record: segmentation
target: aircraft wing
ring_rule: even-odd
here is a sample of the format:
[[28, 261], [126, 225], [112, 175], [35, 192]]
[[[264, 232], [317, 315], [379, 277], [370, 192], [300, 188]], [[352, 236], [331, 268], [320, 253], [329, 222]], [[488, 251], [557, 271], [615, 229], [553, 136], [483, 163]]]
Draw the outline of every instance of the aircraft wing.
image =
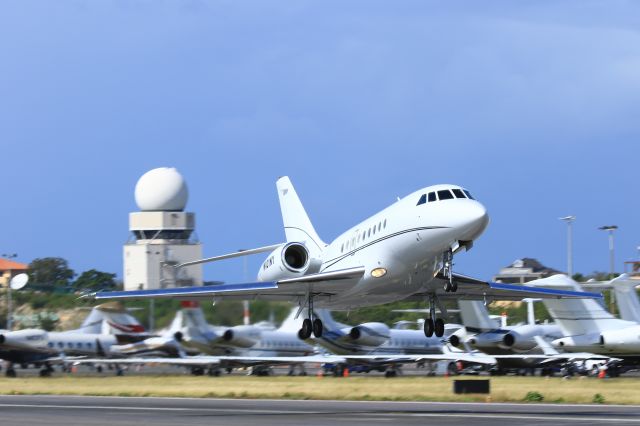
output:
[[142, 357], [119, 359], [116, 360], [100, 358], [79, 360], [74, 363], [78, 364], [131, 364], [135, 365], [144, 364], [155, 364], [202, 367], [207, 366], [244, 367], [262, 365], [275, 365], [280, 364], [284, 365], [310, 363], [345, 362], [345, 358], [337, 356], [311, 355], [309, 356], [284, 356], [280, 357], [276, 356], [271, 357], [253, 356], [197, 356], [177, 358], [150, 358]]
[[496, 363], [495, 359], [491, 356], [462, 353], [444, 353], [442, 354], [425, 354], [421, 355], [399, 354], [371, 355], [341, 355], [340, 357], [345, 359], [347, 363], [362, 364], [372, 364], [376, 365], [385, 364], [394, 364], [413, 363], [429, 361], [435, 362], [440, 361], [450, 361], [455, 362], [459, 361], [482, 364], [492, 365]]
[[[489, 302], [493, 300], [521, 300], [524, 298], [541, 298], [545, 299], [554, 298], [592, 298], [601, 299], [603, 294], [597, 293], [563, 290], [529, 286], [500, 283], [481, 280], [463, 275], [459, 274], [454, 274], [453, 278], [458, 287], [456, 292], [445, 292], [444, 285], [446, 281], [445, 277], [441, 275], [437, 275], [433, 281], [429, 284], [430, 290], [434, 291], [441, 300], [461, 299], [472, 300], [485, 300]], [[425, 300], [428, 295], [427, 291], [410, 296], [409, 300]]]
[[363, 275], [365, 271], [364, 267], [357, 267], [342, 270], [312, 274], [299, 277], [274, 281], [233, 284], [225, 284], [194, 287], [184, 287], [148, 290], [104, 292], [99, 292], [93, 295], [97, 299], [133, 299], [156, 298], [173, 298], [189, 300], [202, 298], [213, 299], [217, 298], [245, 300], [250, 299], [294, 301], [309, 294], [319, 297], [330, 297], [352, 287]]

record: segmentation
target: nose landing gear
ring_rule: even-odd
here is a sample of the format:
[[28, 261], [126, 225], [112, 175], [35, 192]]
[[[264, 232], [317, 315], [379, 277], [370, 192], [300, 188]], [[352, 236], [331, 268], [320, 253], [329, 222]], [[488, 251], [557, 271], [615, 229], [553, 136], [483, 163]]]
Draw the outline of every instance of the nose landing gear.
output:
[[453, 251], [454, 250], [450, 249], [443, 253], [443, 261], [442, 272], [446, 279], [444, 286], [445, 292], [457, 292], [457, 283], [453, 277]]

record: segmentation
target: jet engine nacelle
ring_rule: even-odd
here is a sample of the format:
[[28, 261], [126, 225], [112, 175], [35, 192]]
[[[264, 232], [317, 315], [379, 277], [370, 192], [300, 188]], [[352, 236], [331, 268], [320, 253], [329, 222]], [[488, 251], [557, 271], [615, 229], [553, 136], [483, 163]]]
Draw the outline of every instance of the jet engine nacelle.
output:
[[304, 244], [296, 242], [292, 242], [283, 245], [275, 249], [267, 258], [263, 263], [258, 274], [258, 281], [276, 281], [280, 279], [290, 278], [294, 278], [305, 275], [318, 272], [322, 263], [320, 259], [315, 259], [311, 257], [309, 251]]
[[453, 346], [457, 348], [461, 349], [465, 348], [463, 342], [465, 342], [469, 340], [469, 336], [467, 334], [466, 329], [463, 327], [458, 330], [457, 330], [449, 336], [449, 343]]
[[591, 352], [598, 353], [602, 352], [601, 335], [596, 333], [592, 333], [590, 334], [565, 337], [552, 341], [552, 345], [557, 348], [563, 350], [570, 352]]
[[260, 330], [254, 326], [238, 326], [227, 329], [223, 334], [223, 339], [225, 344], [242, 348], [248, 348], [254, 346], [260, 339]]
[[551, 324], [526, 324], [528, 325], [517, 326], [504, 335], [501, 346], [502, 348], [520, 352], [528, 351], [537, 347], [536, 336], [543, 336], [549, 338], [556, 338], [562, 336], [562, 334], [558, 326]]
[[210, 330], [203, 331], [199, 330], [195, 330], [189, 327], [184, 327], [174, 333], [173, 338], [185, 347], [191, 349], [207, 354], [212, 353], [216, 353], [218, 349], [221, 351], [223, 350], [218, 346], [225, 344], [224, 336], [216, 333]]
[[353, 343], [365, 346], [377, 347], [385, 343], [389, 339], [390, 333], [389, 327], [386, 324], [377, 322], [372, 322], [368, 323], [364, 323], [345, 330], [345, 335], [343, 339]]
[[635, 327], [631, 328], [621, 328], [623, 329], [605, 331], [601, 332], [599, 342], [602, 347], [608, 352], [623, 353], [638, 353], [640, 350], [640, 327]]
[[515, 331], [511, 331], [504, 335], [502, 340], [501, 347], [506, 349], [510, 349], [516, 351], [527, 351], [535, 348], [537, 344], [533, 336], [524, 335]]
[[495, 349], [501, 347], [503, 336], [504, 338], [504, 333], [490, 332], [483, 332], [469, 338], [468, 341], [469, 345], [475, 349], [483, 350], [484, 349]]

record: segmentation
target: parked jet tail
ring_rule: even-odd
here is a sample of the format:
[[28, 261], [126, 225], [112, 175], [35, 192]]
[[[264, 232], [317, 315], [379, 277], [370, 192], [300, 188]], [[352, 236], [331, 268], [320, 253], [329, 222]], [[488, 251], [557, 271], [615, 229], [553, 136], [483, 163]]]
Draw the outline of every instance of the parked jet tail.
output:
[[277, 186], [278, 193], [285, 232], [287, 242], [305, 242], [312, 256], [316, 257], [323, 249], [326, 245], [320, 238], [316, 232], [295, 190], [289, 178], [285, 176], [278, 179], [276, 186]]
[[302, 326], [303, 319], [308, 317], [308, 312], [306, 308], [301, 311], [299, 315], [297, 315], [299, 309], [296, 307], [294, 307], [289, 314], [282, 323], [278, 329], [279, 331], [284, 332], [290, 332], [297, 333]]
[[617, 306], [620, 312], [620, 317], [625, 320], [632, 321], [640, 323], [640, 301], [636, 292], [636, 286], [640, 284], [640, 281], [629, 279], [628, 275], [624, 274], [610, 281], [610, 285], [612, 285], [616, 295]]
[[[584, 298], [586, 299], [543, 299], [543, 303], [565, 336], [572, 336], [599, 332], [627, 327], [634, 323], [618, 319], [607, 311], [594, 299]], [[528, 282], [528, 286], [562, 289], [569, 289], [575, 291], [583, 291], [579, 284], [565, 275], [558, 274], [550, 277]]]
[[121, 334], [146, 334], [146, 330], [127, 310], [120, 302], [107, 302], [93, 308], [80, 327], [75, 331], [93, 334], [112, 334], [116, 335]]
[[460, 308], [460, 312], [463, 324], [468, 332], [484, 332], [494, 330], [497, 328], [495, 322], [491, 320], [488, 310], [482, 301], [464, 300], [459, 300], [458, 303]]

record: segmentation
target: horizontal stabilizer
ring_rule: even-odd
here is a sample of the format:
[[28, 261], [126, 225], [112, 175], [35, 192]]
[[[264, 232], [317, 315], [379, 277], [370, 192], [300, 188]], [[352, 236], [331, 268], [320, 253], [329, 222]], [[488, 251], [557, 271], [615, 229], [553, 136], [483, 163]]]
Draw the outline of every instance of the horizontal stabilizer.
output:
[[232, 253], [191, 261], [176, 265], [175, 268], [180, 268], [188, 266], [212, 262], [228, 259], [245, 256], [256, 254], [273, 251], [282, 244], [276, 244], [274, 245], [266, 246], [253, 249], [241, 250]]

